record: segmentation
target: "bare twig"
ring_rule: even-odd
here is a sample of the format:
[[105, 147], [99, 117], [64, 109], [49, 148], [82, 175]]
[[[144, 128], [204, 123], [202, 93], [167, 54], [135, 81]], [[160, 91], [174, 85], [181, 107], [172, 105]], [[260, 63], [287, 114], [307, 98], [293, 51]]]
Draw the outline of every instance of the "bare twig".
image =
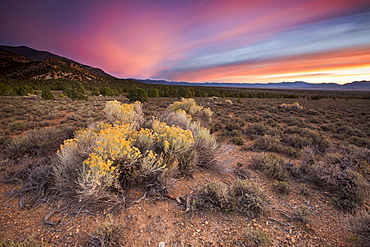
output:
[[295, 227], [289, 223], [286, 223], [271, 217], [268, 217], [268, 219], [272, 220], [282, 225], [286, 226]]
[[292, 219], [293, 217], [289, 215], [282, 210], [278, 209], [275, 210], [280, 212], [280, 214], [281, 214], [288, 218], [288, 219]]
[[188, 196], [187, 194], [186, 201], [186, 207], [185, 211], [182, 211], [177, 214], [181, 215], [184, 214], [190, 211], [191, 211], [191, 199], [193, 194], [193, 190]]
[[187, 187], [193, 191], [195, 191], [197, 190], [193, 188], [188, 185], [186, 185]]
[[145, 192], [142, 197], [130, 203], [130, 205], [136, 204], [139, 203], [146, 198], [146, 194], [148, 193]]
[[43, 223], [50, 226], [54, 226], [58, 225], [61, 221], [59, 220], [56, 222], [49, 221], [49, 220], [51, 217], [53, 215], [58, 212], [60, 212], [60, 210], [58, 209], [53, 209], [48, 215], [47, 214], [43, 220]]

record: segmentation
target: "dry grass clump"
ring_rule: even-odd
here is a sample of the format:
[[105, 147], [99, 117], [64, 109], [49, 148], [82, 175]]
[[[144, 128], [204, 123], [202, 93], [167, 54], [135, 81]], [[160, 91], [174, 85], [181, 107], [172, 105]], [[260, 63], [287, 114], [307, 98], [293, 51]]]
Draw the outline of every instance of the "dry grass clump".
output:
[[5, 238], [1, 239], [0, 240], [0, 247], [37, 247], [41, 246], [41, 244], [36, 238], [33, 234], [32, 236], [31, 236], [27, 239], [23, 241], [17, 241], [10, 239]]
[[125, 237], [123, 233], [124, 227], [125, 229], [124, 225], [110, 221], [106, 222], [103, 222], [99, 228], [98, 228], [94, 234], [92, 234], [84, 246], [88, 247], [92, 246], [93, 247], [118, 247], [125, 246]]
[[310, 210], [306, 205], [300, 205], [299, 207], [294, 210], [293, 219], [293, 220], [307, 224], [308, 222], [309, 224], [309, 217], [313, 215], [313, 214]]
[[65, 139], [70, 138], [73, 132], [73, 128], [65, 127], [48, 127], [50, 128], [36, 129], [32, 129], [25, 132], [22, 135], [12, 138], [8, 144], [5, 149], [5, 153], [9, 159], [15, 159], [27, 156], [33, 156], [48, 155], [56, 151]]
[[327, 150], [326, 149], [330, 147], [330, 141], [326, 137], [314, 130], [312, 130], [305, 128], [300, 128], [295, 126], [293, 127], [288, 127], [284, 132], [283, 139], [282, 137], [282, 142], [290, 146], [301, 149], [308, 146], [314, 148], [314, 149], [316, 153], [323, 153]]
[[263, 123], [255, 123], [257, 124], [250, 125], [247, 130], [247, 134], [253, 139], [255, 139], [257, 137], [265, 135], [270, 128], [270, 126]]
[[201, 126], [199, 123], [195, 122], [191, 124], [189, 129], [192, 131], [194, 137], [195, 143], [192, 148], [194, 150], [193, 153], [196, 152], [197, 159], [197, 163], [199, 166], [211, 168], [215, 161], [215, 159], [219, 145], [216, 140], [215, 137], [210, 134], [210, 130], [208, 128]]
[[249, 227], [244, 230], [244, 235], [242, 240], [243, 244], [243, 246], [258, 247], [267, 247], [271, 245], [271, 239], [269, 235], [262, 230], [261, 229]]
[[257, 217], [262, 214], [265, 209], [267, 205], [266, 198], [263, 193], [252, 184], [246, 180], [238, 180], [229, 188], [228, 195], [228, 206], [230, 209], [230, 211], [238, 212], [244, 215], [252, 218]]
[[279, 181], [275, 183], [274, 184], [274, 190], [280, 194], [287, 194], [291, 193], [293, 189], [292, 188], [289, 182], [285, 181]]
[[198, 191], [194, 204], [195, 208], [199, 210], [210, 211], [221, 211], [227, 208], [227, 188], [226, 184], [222, 183], [208, 183], [204, 185], [203, 185]]
[[[178, 125], [170, 124], [154, 119], [147, 123], [143, 122], [143, 116], [140, 103], [121, 104], [117, 101], [107, 102], [105, 110], [109, 121], [108, 123], [101, 122], [76, 132], [75, 138], [66, 140], [58, 153], [59, 163], [54, 167], [55, 183], [55, 189], [62, 194], [76, 195], [82, 200], [89, 203], [103, 201], [114, 191], [118, 192], [127, 187], [138, 186], [160, 192], [166, 188], [166, 184], [172, 177], [181, 173], [191, 173], [197, 164], [210, 167], [216, 154], [217, 144], [214, 138], [210, 135], [209, 130], [194, 120], [182, 110], [177, 110], [174, 115], [169, 109], [163, 119], [176, 121]], [[198, 109], [196, 113], [202, 110], [190, 101], [190, 109]], [[182, 105], [176, 102], [168, 108], [175, 108]]]
[[212, 211], [237, 212], [251, 218], [257, 217], [263, 213], [266, 208], [267, 204], [266, 198], [262, 192], [249, 182], [245, 180], [237, 180], [232, 186], [228, 186], [223, 183], [209, 183], [200, 188], [196, 196], [194, 204], [195, 208], [199, 210]]

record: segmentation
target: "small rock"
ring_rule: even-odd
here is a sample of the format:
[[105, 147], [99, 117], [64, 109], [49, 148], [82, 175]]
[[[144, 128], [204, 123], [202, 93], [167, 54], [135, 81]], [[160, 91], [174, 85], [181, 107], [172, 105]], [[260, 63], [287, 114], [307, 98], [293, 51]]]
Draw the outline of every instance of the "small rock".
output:
[[158, 243], [158, 247], [165, 247], [165, 243], [161, 241], [161, 242]]

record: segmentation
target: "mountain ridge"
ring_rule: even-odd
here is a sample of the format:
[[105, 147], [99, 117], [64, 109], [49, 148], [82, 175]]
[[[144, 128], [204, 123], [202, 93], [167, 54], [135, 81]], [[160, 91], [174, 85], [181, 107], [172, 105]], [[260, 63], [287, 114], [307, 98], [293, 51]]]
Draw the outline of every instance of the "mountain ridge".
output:
[[46, 85], [55, 90], [63, 90], [67, 88], [74, 82], [82, 82], [84, 86], [90, 89], [103, 86], [123, 87], [136, 85], [141, 86], [140, 82], [124, 79], [119, 79], [104, 72], [103, 70], [79, 63], [67, 58], [59, 56], [49, 52], [39, 51], [28, 47], [22, 46], [18, 47], [0, 46], [0, 83], [10, 86], [19, 86], [25, 83], [39, 89]]
[[47, 51], [42, 51], [38, 50], [25, 46], [14, 46], [16, 47], [10, 46], [0, 45], [0, 49], [9, 51], [29, 58], [40, 62], [46, 59], [54, 57], [60, 58], [62, 60], [70, 63], [74, 63], [79, 65], [83, 68], [91, 72], [102, 76], [109, 77], [113, 77], [113, 76], [105, 72], [101, 69], [99, 68], [95, 68], [91, 66], [83, 64], [80, 63], [65, 57], [57, 55]]

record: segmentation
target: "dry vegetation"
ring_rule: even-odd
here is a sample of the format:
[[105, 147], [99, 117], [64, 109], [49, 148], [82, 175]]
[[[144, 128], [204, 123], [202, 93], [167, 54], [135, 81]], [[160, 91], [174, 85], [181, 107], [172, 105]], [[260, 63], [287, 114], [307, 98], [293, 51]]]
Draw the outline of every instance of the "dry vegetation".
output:
[[64, 98], [44, 100], [39, 97], [0, 97], [1, 188], [0, 246], [369, 246], [369, 223], [370, 203], [369, 198], [370, 160], [370, 100], [331, 98], [313, 100], [306, 98], [257, 99], [205, 98], [182, 100], [171, 98], [151, 98], [147, 104], [130, 104], [125, 97], [91, 97], [86, 101], [74, 101]]

